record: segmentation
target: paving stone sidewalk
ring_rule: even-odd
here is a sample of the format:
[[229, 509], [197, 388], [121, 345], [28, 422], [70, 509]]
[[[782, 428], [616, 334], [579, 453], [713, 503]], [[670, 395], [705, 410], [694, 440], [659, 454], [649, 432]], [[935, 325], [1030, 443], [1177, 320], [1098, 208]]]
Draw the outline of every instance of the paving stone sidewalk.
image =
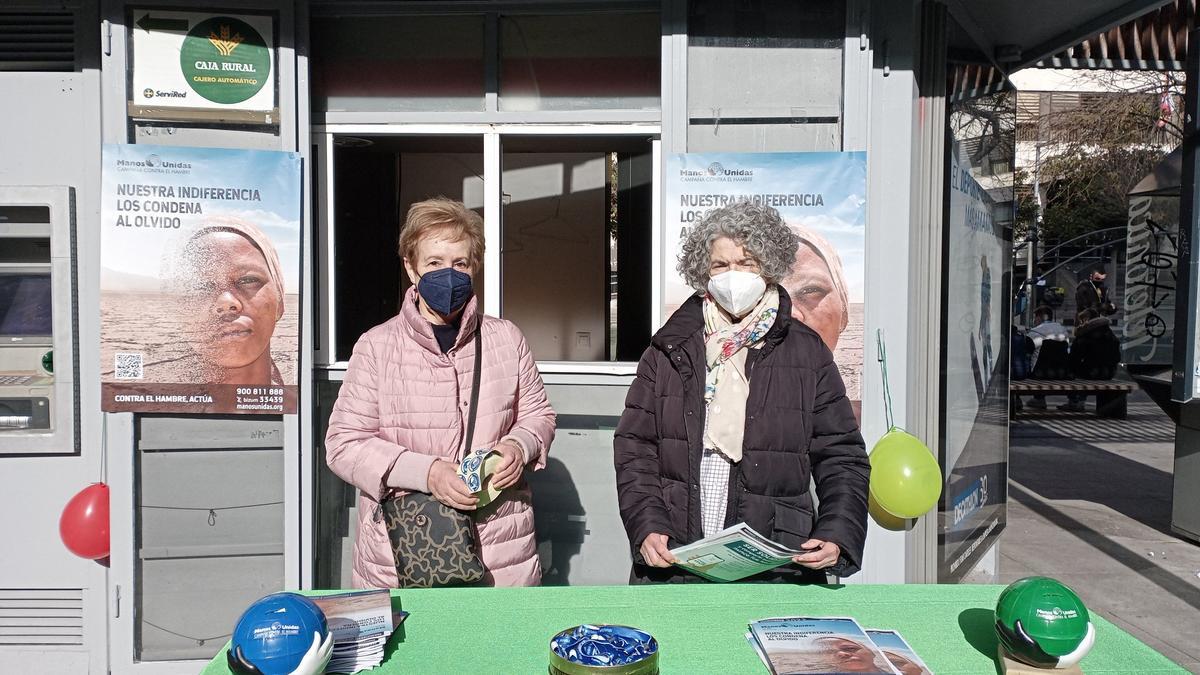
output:
[[[1020, 416], [1011, 426], [1008, 526], [1001, 540], [999, 573], [1003, 584], [1033, 574], [1054, 576], [1075, 589], [1091, 609], [1141, 639], [1189, 671], [1200, 674], [1200, 546], [1170, 533], [1174, 425], [1153, 403], [1141, 393], [1130, 396], [1128, 420], [1102, 420], [1089, 413], [1053, 413]], [[1051, 407], [1063, 401], [1050, 397]]]

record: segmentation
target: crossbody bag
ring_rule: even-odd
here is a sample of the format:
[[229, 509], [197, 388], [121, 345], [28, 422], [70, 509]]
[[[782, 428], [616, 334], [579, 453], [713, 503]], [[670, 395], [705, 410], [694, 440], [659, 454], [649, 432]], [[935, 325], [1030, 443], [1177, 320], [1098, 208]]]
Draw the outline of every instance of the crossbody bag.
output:
[[[385, 500], [382, 504], [382, 511], [393, 553], [400, 588], [425, 588], [474, 584], [483, 578], [485, 569], [478, 555], [475, 529], [470, 515], [443, 504], [427, 493], [415, 492]], [[473, 377], [464, 448], [471, 452], [477, 413], [482, 365], [481, 317], [476, 324], [473, 336], [475, 347]]]

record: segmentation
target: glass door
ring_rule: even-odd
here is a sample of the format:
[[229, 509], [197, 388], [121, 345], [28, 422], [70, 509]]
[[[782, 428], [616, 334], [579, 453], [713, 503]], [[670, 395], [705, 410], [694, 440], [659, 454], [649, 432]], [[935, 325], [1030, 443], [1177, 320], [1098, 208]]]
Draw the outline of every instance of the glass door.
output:
[[503, 210], [501, 267], [503, 316], [521, 327], [538, 362], [636, 362], [650, 339], [652, 219], [652, 135], [598, 135], [592, 136], [524, 135], [503, 137], [501, 157]]

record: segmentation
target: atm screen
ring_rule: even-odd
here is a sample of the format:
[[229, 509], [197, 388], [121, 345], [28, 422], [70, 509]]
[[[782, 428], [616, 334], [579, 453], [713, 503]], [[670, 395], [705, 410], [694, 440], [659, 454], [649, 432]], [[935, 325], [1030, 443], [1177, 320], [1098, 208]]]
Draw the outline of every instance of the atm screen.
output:
[[52, 294], [50, 273], [0, 273], [0, 337], [49, 337], [53, 335]]

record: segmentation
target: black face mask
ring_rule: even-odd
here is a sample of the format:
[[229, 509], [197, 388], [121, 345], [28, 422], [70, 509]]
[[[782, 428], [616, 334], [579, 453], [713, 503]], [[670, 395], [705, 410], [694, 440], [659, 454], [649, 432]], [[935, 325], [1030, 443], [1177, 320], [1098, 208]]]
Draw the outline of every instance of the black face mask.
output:
[[417, 290], [429, 308], [441, 315], [446, 316], [454, 313], [463, 307], [473, 295], [472, 279], [470, 275], [452, 268], [444, 268], [426, 273], [419, 279]]

